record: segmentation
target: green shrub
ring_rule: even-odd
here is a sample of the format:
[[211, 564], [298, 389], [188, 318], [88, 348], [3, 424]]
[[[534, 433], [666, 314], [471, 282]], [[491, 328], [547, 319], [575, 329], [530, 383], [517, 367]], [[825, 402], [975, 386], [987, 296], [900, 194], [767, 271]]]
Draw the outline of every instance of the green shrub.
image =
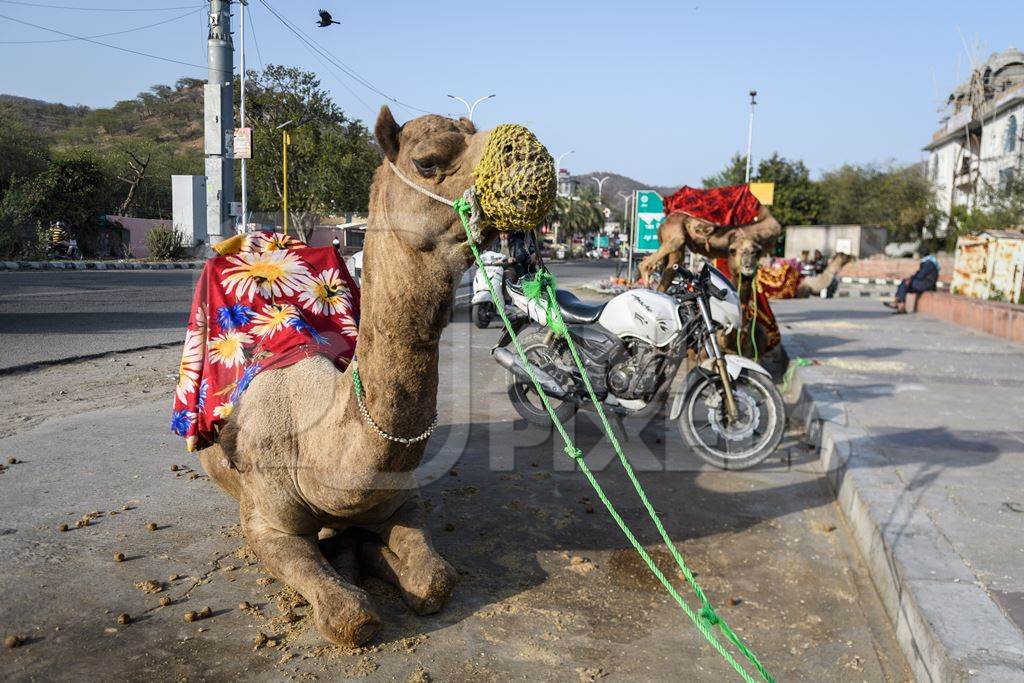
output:
[[185, 254], [185, 235], [179, 230], [165, 226], [159, 226], [150, 231], [146, 238], [146, 242], [149, 253], [149, 258], [158, 260], [175, 259], [182, 258]]

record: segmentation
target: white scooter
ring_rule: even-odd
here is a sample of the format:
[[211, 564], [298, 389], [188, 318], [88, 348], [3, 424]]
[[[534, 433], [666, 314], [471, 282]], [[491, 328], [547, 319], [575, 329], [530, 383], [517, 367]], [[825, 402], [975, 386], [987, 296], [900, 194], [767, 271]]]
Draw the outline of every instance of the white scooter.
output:
[[[478, 268], [473, 281], [473, 292], [471, 302], [473, 324], [482, 329], [487, 328], [492, 320], [497, 316], [483, 273]], [[483, 251], [480, 256], [492, 284], [499, 295], [503, 292], [504, 267], [508, 260], [506, 256], [494, 251]]]

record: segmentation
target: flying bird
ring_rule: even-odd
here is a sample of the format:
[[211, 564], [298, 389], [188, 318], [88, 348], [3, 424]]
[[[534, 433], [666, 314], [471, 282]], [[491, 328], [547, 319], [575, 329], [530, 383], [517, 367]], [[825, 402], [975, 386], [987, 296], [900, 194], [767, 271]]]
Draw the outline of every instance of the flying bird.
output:
[[322, 27], [327, 27], [333, 24], [340, 24], [340, 22], [333, 20], [331, 14], [327, 11], [321, 8], [319, 11], [320, 20], [317, 24], [317, 26]]

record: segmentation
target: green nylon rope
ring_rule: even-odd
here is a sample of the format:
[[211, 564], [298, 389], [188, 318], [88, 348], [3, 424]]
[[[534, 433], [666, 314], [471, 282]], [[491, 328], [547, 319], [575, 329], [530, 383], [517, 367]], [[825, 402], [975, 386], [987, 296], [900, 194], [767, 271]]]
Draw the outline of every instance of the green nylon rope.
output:
[[[754, 312], [751, 321], [750, 337], [754, 352], [754, 361], [759, 362], [759, 350], [757, 346], [756, 333], [757, 316], [758, 312], [756, 270], [752, 287], [752, 297]], [[741, 336], [743, 311], [741, 308], [741, 323], [736, 332], [736, 343], [737, 353], [742, 355], [741, 342]], [[743, 275], [741, 270], [738, 274], [738, 282], [737, 291], [742, 292]]]
[[615, 522], [646, 565], [714, 649], [728, 662], [746, 683], [755, 683], [753, 678], [715, 636], [712, 627], [717, 625], [720, 631], [751, 663], [768, 683], [774, 683], [774, 678], [722, 618], [717, 615], [705, 594], [673, 543], [646, 495], [619, 443], [595, 394], [571, 336], [565, 333], [567, 329], [555, 298], [554, 277], [548, 272], [542, 271], [533, 278], [524, 282], [524, 293], [539, 304], [543, 297], [546, 316], [550, 328], [566, 340], [589, 396], [598, 413], [606, 434], [638, 495], [674, 560], [701, 603], [699, 614], [695, 612], [664, 575], [631, 531], [607, 496], [584, 460], [582, 452], [576, 447], [555, 413], [533, 370], [505, 312], [503, 301], [496, 292], [469, 231], [468, 217], [470, 210], [469, 204], [460, 199], [455, 201], [454, 207], [466, 229], [469, 245], [497, 310], [543, 404], [565, 445], [563, 450], [574, 459]]

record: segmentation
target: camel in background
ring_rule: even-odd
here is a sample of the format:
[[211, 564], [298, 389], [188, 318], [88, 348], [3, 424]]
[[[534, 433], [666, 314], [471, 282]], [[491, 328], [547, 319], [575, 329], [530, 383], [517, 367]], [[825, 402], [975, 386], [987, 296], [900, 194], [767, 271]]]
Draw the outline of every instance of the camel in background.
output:
[[672, 213], [666, 217], [659, 227], [658, 234], [660, 244], [659, 249], [643, 259], [638, 268], [639, 279], [649, 282], [652, 274], [659, 269], [663, 275], [656, 289], [663, 292], [669, 288], [675, 272], [674, 266], [682, 262], [687, 249], [711, 259], [730, 257], [730, 245], [740, 237], [750, 239], [759, 245], [762, 254], [770, 254], [781, 234], [782, 226], [772, 215], [767, 207], [762, 205], [756, 220], [749, 224], [737, 227], [720, 226], [682, 213]]
[[796, 298], [807, 298], [813, 296], [819, 296], [821, 292], [828, 289], [843, 267], [854, 259], [851, 255], [840, 252], [831, 257], [824, 271], [818, 275], [802, 278], [797, 287]]

